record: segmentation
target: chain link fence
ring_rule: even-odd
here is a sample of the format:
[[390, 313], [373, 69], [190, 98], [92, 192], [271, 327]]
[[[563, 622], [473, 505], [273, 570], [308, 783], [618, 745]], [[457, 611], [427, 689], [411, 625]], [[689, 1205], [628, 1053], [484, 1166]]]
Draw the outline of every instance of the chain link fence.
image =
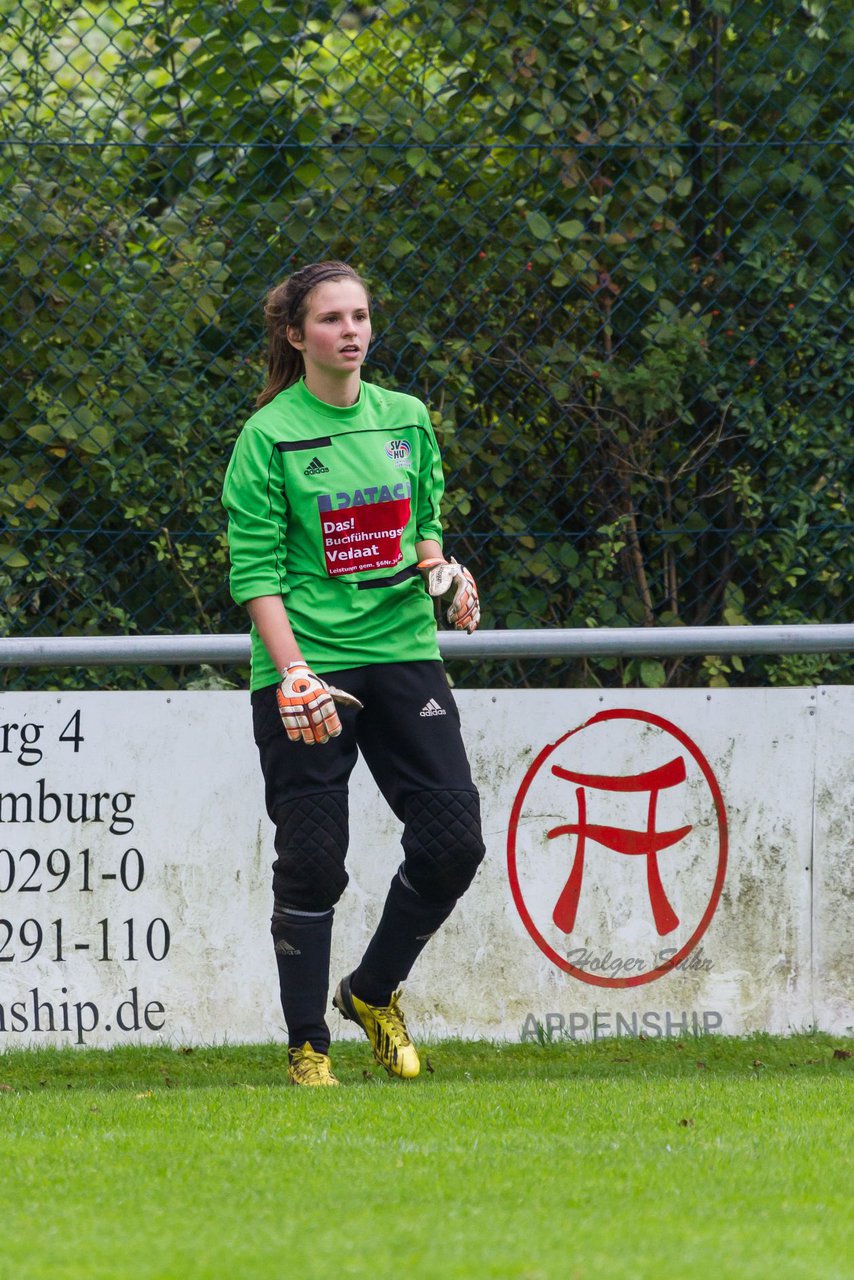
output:
[[[0, 411], [0, 617], [7, 636], [242, 631], [245, 617], [230, 604], [220, 484], [230, 450], [265, 376], [260, 302], [269, 286], [300, 264], [333, 255], [351, 261], [372, 284], [376, 340], [366, 376], [426, 399], [447, 462], [446, 544], [480, 579], [486, 628], [846, 622], [852, 599], [850, 283], [852, 31], [846, 7], [819, 0], [514, 2], [500, 9], [468, 3], [91, 0], [0, 0], [0, 239], [3, 402]], [[602, 659], [453, 669], [459, 682], [658, 684], [850, 681], [851, 657], [811, 655], [742, 659]], [[194, 682], [199, 672], [152, 668], [113, 677], [143, 687]], [[103, 672], [39, 678], [102, 685]], [[8, 671], [7, 688], [33, 679]]]

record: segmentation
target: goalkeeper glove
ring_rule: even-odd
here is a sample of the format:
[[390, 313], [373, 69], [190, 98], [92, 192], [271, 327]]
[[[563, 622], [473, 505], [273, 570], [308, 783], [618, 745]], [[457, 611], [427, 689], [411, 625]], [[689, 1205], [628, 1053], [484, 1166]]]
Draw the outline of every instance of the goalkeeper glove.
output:
[[480, 618], [480, 609], [477, 588], [471, 573], [453, 558], [448, 562], [436, 558], [426, 559], [417, 564], [420, 570], [426, 570], [427, 591], [430, 596], [450, 603], [446, 613], [447, 622], [456, 629], [465, 631], [470, 634], [476, 629]]
[[328, 685], [301, 661], [294, 661], [282, 673], [283, 679], [277, 691], [277, 702], [285, 730], [290, 740], [296, 742], [302, 741], [309, 745], [326, 743], [330, 737], [341, 735], [342, 727], [335, 703], [361, 710], [363, 704], [351, 694]]

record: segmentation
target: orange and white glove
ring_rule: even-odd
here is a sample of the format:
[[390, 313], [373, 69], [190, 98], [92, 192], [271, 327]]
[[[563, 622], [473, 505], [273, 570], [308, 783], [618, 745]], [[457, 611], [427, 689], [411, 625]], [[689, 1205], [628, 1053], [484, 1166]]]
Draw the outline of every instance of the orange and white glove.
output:
[[335, 703], [361, 710], [363, 705], [355, 696], [329, 685], [311, 671], [304, 662], [296, 661], [289, 664], [282, 673], [283, 678], [277, 693], [278, 708], [289, 740], [296, 742], [302, 741], [309, 745], [320, 744], [340, 735], [342, 728]]
[[447, 622], [457, 630], [465, 631], [470, 634], [474, 632], [480, 620], [480, 609], [477, 588], [471, 573], [452, 557], [449, 562], [436, 558], [425, 559], [418, 564], [419, 570], [424, 570], [428, 594], [432, 597], [450, 602], [446, 612]]

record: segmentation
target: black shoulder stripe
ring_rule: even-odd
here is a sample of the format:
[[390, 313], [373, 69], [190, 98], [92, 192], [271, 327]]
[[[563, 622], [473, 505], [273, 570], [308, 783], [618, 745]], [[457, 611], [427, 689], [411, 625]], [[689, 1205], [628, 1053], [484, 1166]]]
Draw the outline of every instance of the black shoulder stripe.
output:
[[367, 427], [357, 427], [337, 432], [337, 436], [377, 434], [394, 436], [398, 432], [409, 430], [416, 430], [427, 431], [427, 427], [424, 423], [401, 423], [393, 426]]
[[275, 447], [280, 453], [307, 450], [314, 450], [331, 446], [332, 442], [332, 438], [328, 436], [306, 440], [288, 441], [277, 442]]
[[[365, 428], [361, 427], [348, 430], [342, 430], [336, 433], [336, 438], [352, 435], [364, 435], [371, 434], [392, 435], [396, 432], [408, 430], [417, 430], [426, 431], [427, 427], [421, 423], [411, 423], [388, 427]], [[307, 440], [286, 441], [276, 442], [275, 447], [280, 453], [330, 447], [334, 442], [332, 437], [326, 436]]]

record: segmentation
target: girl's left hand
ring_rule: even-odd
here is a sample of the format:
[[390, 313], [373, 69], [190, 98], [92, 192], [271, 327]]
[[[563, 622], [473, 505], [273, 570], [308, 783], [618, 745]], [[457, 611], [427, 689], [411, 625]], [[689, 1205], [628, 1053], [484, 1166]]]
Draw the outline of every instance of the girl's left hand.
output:
[[480, 619], [479, 597], [474, 579], [470, 572], [452, 557], [448, 562], [435, 558], [423, 560], [418, 565], [419, 570], [426, 570], [427, 591], [432, 597], [450, 601], [446, 614], [448, 623], [456, 629], [472, 634], [477, 627]]

